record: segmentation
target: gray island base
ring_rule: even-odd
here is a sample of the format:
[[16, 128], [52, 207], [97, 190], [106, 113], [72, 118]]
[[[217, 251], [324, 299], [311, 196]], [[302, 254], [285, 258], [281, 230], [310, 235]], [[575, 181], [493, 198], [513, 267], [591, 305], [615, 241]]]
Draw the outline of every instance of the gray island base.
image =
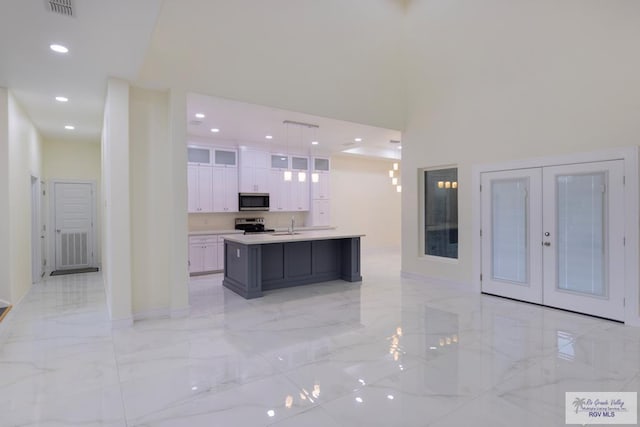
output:
[[360, 266], [360, 235], [346, 235], [330, 231], [313, 231], [300, 234], [249, 235], [225, 236], [224, 276], [223, 285], [247, 299], [261, 297], [265, 291], [341, 279], [350, 282], [362, 281]]

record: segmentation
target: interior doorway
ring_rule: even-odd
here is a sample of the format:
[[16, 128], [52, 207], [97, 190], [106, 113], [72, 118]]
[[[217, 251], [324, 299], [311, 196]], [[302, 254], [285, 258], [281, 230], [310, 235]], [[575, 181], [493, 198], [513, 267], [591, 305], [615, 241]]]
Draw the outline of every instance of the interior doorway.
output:
[[94, 247], [95, 237], [94, 225], [96, 221], [95, 216], [95, 182], [81, 181], [68, 182], [56, 181], [53, 185], [52, 197], [53, 201], [52, 217], [54, 249], [54, 270], [77, 269], [95, 267]]
[[625, 319], [625, 225], [624, 160], [611, 160], [487, 172], [481, 173], [481, 287], [483, 292], [621, 321]]

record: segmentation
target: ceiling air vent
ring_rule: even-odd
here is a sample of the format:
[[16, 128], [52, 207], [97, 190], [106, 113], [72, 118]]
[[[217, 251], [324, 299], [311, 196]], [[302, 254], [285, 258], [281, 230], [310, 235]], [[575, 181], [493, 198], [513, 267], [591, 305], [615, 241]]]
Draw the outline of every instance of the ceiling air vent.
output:
[[72, 2], [72, 0], [46, 0], [47, 5], [49, 11], [59, 14], [72, 17], [74, 16], [74, 12]]

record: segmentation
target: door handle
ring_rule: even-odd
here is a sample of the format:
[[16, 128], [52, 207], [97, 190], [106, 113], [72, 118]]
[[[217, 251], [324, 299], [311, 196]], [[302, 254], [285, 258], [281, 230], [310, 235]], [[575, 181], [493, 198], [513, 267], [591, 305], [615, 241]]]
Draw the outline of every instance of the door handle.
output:
[[548, 242], [543, 242], [543, 245], [548, 247], [551, 246], [551, 243], [547, 241]]

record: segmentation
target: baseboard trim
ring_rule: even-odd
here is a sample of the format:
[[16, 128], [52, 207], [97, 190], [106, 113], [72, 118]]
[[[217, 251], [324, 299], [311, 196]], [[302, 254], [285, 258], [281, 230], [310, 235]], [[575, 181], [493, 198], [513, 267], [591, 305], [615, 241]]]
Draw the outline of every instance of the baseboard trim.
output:
[[133, 321], [147, 320], [152, 319], [167, 318], [170, 316], [170, 312], [168, 308], [158, 308], [154, 309], [137, 312], [133, 314]]
[[435, 277], [424, 275], [418, 273], [401, 270], [401, 277], [404, 278], [426, 282], [468, 291], [473, 291], [473, 286], [469, 283], [461, 282]]
[[184, 318], [189, 316], [190, 314], [190, 307], [184, 307], [186, 308], [174, 309], [170, 310], [170, 317], [173, 318]]

